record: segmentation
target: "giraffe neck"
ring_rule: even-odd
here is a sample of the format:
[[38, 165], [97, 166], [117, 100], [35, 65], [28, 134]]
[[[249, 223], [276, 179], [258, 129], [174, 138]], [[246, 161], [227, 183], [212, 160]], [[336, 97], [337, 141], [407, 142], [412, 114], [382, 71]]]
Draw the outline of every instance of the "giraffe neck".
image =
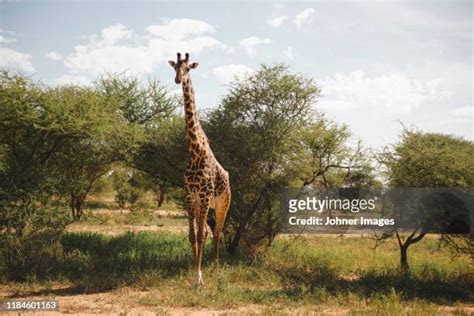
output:
[[188, 149], [190, 153], [194, 153], [193, 149], [198, 146], [202, 144], [202, 139], [204, 135], [200, 123], [196, 109], [195, 97], [191, 79], [188, 77], [187, 79], [183, 80], [182, 85], [184, 100], [185, 119], [186, 127], [186, 137], [188, 145]]

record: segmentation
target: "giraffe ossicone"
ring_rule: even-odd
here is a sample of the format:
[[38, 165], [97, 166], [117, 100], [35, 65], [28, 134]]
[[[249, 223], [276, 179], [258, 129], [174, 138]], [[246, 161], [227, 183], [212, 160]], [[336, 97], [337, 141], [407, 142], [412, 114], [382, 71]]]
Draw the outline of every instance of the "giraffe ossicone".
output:
[[218, 266], [220, 237], [224, 223], [230, 204], [231, 193], [228, 173], [220, 164], [215, 157], [210, 147], [208, 139], [201, 126], [196, 108], [195, 97], [189, 72], [198, 67], [198, 63], [190, 63], [188, 52], [183, 60], [181, 54], [177, 52], [177, 62], [170, 60], [169, 64], [175, 71], [175, 84], [182, 84], [186, 129], [186, 138], [189, 158], [187, 167], [184, 177], [186, 196], [187, 211], [189, 222], [189, 237], [194, 259], [194, 269], [197, 288], [203, 284], [201, 266], [204, 247], [207, 235], [207, 218], [210, 207], [215, 209], [215, 226], [213, 231], [214, 257], [215, 265]]

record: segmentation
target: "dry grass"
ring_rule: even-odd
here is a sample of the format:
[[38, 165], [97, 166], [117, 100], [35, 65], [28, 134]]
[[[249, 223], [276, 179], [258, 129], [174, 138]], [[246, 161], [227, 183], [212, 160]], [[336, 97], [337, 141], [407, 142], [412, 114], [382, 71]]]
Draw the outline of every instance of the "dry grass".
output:
[[106, 209], [87, 209], [84, 218], [80, 221], [72, 224], [67, 227], [67, 232], [90, 232], [103, 234], [116, 235], [129, 231], [134, 232], [141, 232], [146, 231], [157, 232], [161, 232], [165, 231], [178, 233], [187, 231], [188, 227], [188, 221], [186, 216], [183, 211], [162, 209], [160, 210], [140, 211], [132, 212], [130, 210], [118, 209], [114, 210]]
[[409, 257], [412, 268], [411, 275], [402, 275], [398, 269], [398, 245], [391, 239], [374, 249], [375, 242], [368, 235], [321, 235], [301, 236], [281, 235], [268, 252], [251, 265], [223, 255], [221, 269], [216, 273], [210, 266], [210, 246], [206, 253], [204, 272], [205, 287], [196, 291], [192, 285], [191, 256], [186, 234], [187, 220], [183, 213], [175, 209], [152, 210], [147, 212], [131, 212], [127, 210], [95, 208], [87, 211], [85, 219], [70, 226], [62, 241], [64, 256], [51, 263], [57, 269], [55, 273], [44, 276], [31, 276], [23, 283], [7, 283], [0, 286], [0, 297], [26, 299], [59, 299], [61, 313], [96, 313], [142, 315], [150, 314], [193, 315], [288, 314], [349, 314], [353, 315], [366, 314], [388, 315], [399, 314], [429, 315], [436, 314], [474, 314], [472, 260], [467, 257], [454, 258], [444, 249], [438, 250], [436, 236], [430, 236], [410, 248]]
[[315, 236], [311, 238], [281, 236], [266, 255], [251, 265], [224, 256], [221, 268], [217, 273], [209, 265], [211, 249], [207, 249], [206, 264], [204, 269], [205, 287], [197, 291], [192, 286], [191, 259], [186, 238], [184, 234], [146, 232], [116, 236], [93, 234], [67, 234], [63, 242], [67, 255], [62, 280], [31, 278], [27, 283], [11, 283], [1, 287], [2, 296], [33, 299], [48, 298], [60, 299], [61, 313], [120, 313], [143, 314], [150, 312], [161, 314], [207, 313], [212, 314], [236, 314], [257, 312], [263, 314], [285, 314], [289, 313], [312, 314], [362, 314], [369, 313], [387, 315], [410, 313], [418, 315], [447, 314], [470, 314], [474, 312], [473, 297], [470, 291], [474, 282], [470, 268], [472, 263], [467, 257], [453, 259], [443, 250], [437, 250], [435, 239], [428, 239], [415, 246], [411, 254], [412, 274], [406, 277], [398, 272], [396, 244], [389, 241], [375, 250], [371, 249], [373, 241], [366, 237], [353, 237]]

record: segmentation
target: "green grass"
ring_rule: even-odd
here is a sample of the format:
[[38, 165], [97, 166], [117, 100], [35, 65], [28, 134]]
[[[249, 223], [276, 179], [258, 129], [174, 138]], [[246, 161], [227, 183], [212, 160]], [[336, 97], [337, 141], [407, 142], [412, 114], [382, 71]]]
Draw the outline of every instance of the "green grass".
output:
[[86, 288], [98, 288], [105, 289], [132, 284], [139, 281], [148, 274], [159, 275], [165, 277], [172, 277], [184, 271], [189, 269], [191, 263], [187, 249], [189, 247], [185, 238], [167, 233], [154, 233], [144, 232], [139, 234], [127, 233], [115, 237], [89, 233], [68, 233], [62, 237], [61, 242], [64, 252], [63, 263], [58, 275], [63, 275], [77, 284]]
[[[299, 308], [304, 305], [307, 310], [323, 311], [326, 306], [335, 306], [346, 308], [356, 314], [369, 311], [379, 314], [393, 315], [408, 310], [415, 314], [434, 314], [440, 305], [472, 304], [473, 298], [470, 290], [474, 282], [469, 274], [470, 262], [466, 257], [449, 263], [442, 259], [438, 264], [437, 259], [446, 257], [446, 253], [432, 252], [428, 248], [434, 241], [426, 239], [426, 246], [417, 250], [421, 253], [410, 275], [405, 275], [396, 267], [377, 267], [377, 263], [387, 258], [391, 246], [387, 244], [372, 252], [370, 257], [364, 258], [368, 244], [372, 240], [361, 238], [350, 238], [316, 237], [309, 240], [279, 240], [259, 262], [250, 266], [227, 259], [216, 275], [209, 269], [205, 270], [206, 287], [199, 291], [191, 291], [191, 276], [187, 274], [164, 281], [155, 281], [160, 283], [159, 289], [150, 282], [151, 293], [143, 298], [141, 303], [153, 306], [172, 306], [229, 308], [254, 304], [264, 304], [274, 308]], [[425, 261], [419, 260], [424, 256]]]
[[89, 209], [84, 215], [78, 223], [84, 226], [125, 225], [134, 225], [153, 226], [153, 225], [162, 227], [175, 226], [188, 226], [188, 220], [185, 214], [170, 216], [161, 216], [147, 210], [138, 210], [131, 212], [122, 213], [118, 210], [114, 213], [102, 213], [96, 210], [92, 213]]
[[411, 274], [403, 274], [398, 268], [397, 244], [390, 240], [373, 251], [373, 240], [362, 237], [339, 237], [315, 236], [308, 238], [278, 238], [266, 254], [250, 265], [223, 254], [219, 271], [212, 270], [210, 244], [206, 250], [204, 273], [205, 287], [197, 291], [192, 288], [192, 261], [189, 244], [185, 234], [143, 232], [110, 236], [88, 233], [66, 233], [61, 237], [62, 256], [49, 258], [51, 267], [46, 275], [36, 276], [32, 279], [47, 281], [57, 280], [70, 282], [81, 291], [101, 291], [126, 286], [149, 290], [148, 294], [139, 298], [139, 304], [156, 307], [169, 306], [220, 308], [230, 308], [263, 303], [273, 312], [287, 308], [303, 308], [321, 313], [329, 306], [337, 306], [357, 315], [369, 311], [378, 314], [403, 313], [407, 310], [415, 314], [432, 314], [442, 305], [472, 304], [474, 299], [472, 290], [474, 283], [470, 259], [466, 257], [453, 259], [443, 250], [438, 250], [436, 240], [426, 239], [413, 246], [410, 253]]

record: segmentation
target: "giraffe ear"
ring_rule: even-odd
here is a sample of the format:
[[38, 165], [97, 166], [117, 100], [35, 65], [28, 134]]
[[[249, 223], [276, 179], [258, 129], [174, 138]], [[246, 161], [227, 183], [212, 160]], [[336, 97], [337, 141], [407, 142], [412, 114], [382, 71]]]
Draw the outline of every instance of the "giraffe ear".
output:
[[174, 68], [176, 64], [174, 61], [170, 60], [168, 62], [170, 66]]
[[190, 69], [194, 69], [198, 67], [199, 64], [197, 63], [193, 63], [190, 65]]

